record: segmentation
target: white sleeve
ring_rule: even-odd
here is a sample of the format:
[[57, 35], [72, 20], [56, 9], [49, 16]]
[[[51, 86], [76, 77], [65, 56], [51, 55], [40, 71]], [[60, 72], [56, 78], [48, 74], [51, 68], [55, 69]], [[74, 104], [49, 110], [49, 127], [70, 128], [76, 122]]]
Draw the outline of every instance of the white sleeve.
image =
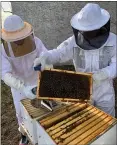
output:
[[24, 85], [24, 82], [23, 82], [16, 78], [12, 75], [12, 64], [11, 66], [10, 62], [7, 57], [3, 46], [2, 44], [2, 52], [1, 50], [2, 54], [1, 52], [2, 58], [2, 79], [6, 85], [10, 86], [8, 87], [14, 87], [12, 88], [18, 89]]
[[117, 77], [117, 64], [116, 53], [115, 56], [114, 55], [111, 59], [110, 65], [102, 69], [103, 70], [107, 72], [108, 76], [108, 78], [112, 79], [116, 77]]
[[35, 37], [35, 41], [37, 49], [38, 49], [38, 53], [37, 57], [39, 57], [41, 53], [47, 51], [47, 49], [44, 45], [43, 43], [39, 38]]
[[18, 89], [22, 89], [24, 86], [24, 81], [17, 78], [12, 75], [12, 73], [5, 73], [3, 80], [7, 86], [8, 85], [10, 87], [14, 88], [18, 90]]
[[5, 57], [5, 53], [3, 45], [2, 47], [1, 55], [2, 57], [2, 79], [3, 79], [5, 74], [7, 73], [11, 73], [12, 72], [12, 68], [11, 64], [8, 59], [6, 55]]
[[49, 58], [49, 62], [50, 60], [51, 64], [62, 63], [66, 62], [72, 59], [73, 59], [73, 52], [74, 42], [75, 44], [74, 36], [73, 36], [69, 38], [62, 43], [56, 48], [58, 49], [55, 49], [48, 51], [50, 53]]
[[42, 41], [40, 40], [41, 51], [43, 52], [48, 50], [47, 49], [44, 45]]
[[117, 36], [115, 34], [111, 33], [110, 32], [109, 43], [113, 45], [113, 46], [112, 50], [113, 48], [112, 53], [111, 60], [109, 66], [106, 67], [102, 69], [102, 70], [106, 72], [108, 76], [108, 78], [112, 79], [116, 77], [117, 77], [117, 44], [115, 43], [117, 43], [116, 39], [117, 41]]
[[2, 49], [1, 53], [2, 59], [2, 79], [7, 86], [8, 84], [8, 86], [13, 88], [18, 89], [22, 88], [24, 86], [24, 82], [16, 78], [12, 75], [12, 66], [10, 62], [11, 61], [9, 61], [4, 49], [3, 45], [2, 44]]

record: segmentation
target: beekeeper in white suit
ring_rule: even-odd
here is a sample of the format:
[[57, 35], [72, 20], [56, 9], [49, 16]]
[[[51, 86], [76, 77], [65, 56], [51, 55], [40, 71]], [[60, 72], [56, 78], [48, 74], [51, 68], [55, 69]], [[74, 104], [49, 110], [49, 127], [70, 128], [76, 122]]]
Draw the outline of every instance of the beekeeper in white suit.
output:
[[87, 3], [85, 7], [81, 9], [82, 10], [72, 17], [71, 22], [71, 27], [72, 25], [74, 35], [66, 40], [55, 49], [42, 53], [40, 57], [35, 60], [34, 65], [35, 66], [39, 65], [40, 64], [42, 65], [42, 69], [44, 69], [46, 64], [53, 64], [67, 62], [67, 61], [72, 59], [74, 64], [76, 72], [88, 72], [88, 73], [92, 72], [93, 74], [93, 92], [92, 101], [93, 105], [94, 105], [107, 113], [113, 115], [111, 116], [115, 116], [115, 95], [113, 85], [113, 78], [116, 77], [116, 35], [110, 32], [110, 15], [105, 9], [99, 8], [101, 7], [97, 4], [91, 3]]
[[[33, 68], [33, 63], [35, 59], [35, 58], [40, 56], [41, 52], [47, 51], [47, 50], [40, 39], [34, 36], [34, 34], [33, 27], [28, 23], [23, 21], [19, 16], [15, 15], [10, 15], [12, 16], [7, 17], [4, 23], [4, 27], [2, 30], [2, 37], [3, 41], [2, 52], [2, 79], [7, 85], [11, 87], [11, 91], [13, 96], [14, 103], [16, 110], [16, 114], [18, 119], [19, 127], [20, 132], [21, 130], [22, 135], [23, 133], [20, 126], [22, 122], [20, 108], [20, 100], [27, 98], [33, 99], [35, 96], [32, 92], [31, 90], [36, 86], [37, 86], [37, 77], [38, 79], [37, 73]], [[20, 145], [24, 145], [28, 144], [28, 142], [27, 138], [23, 135], [21, 140]]]

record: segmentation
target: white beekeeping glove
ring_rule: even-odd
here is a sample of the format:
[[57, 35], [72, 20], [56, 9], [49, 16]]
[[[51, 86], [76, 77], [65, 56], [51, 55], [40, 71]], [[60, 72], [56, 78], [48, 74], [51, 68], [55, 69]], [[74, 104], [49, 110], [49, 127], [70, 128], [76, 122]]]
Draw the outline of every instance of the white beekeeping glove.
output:
[[39, 65], [41, 65], [41, 71], [42, 71], [46, 68], [53, 68], [53, 64], [52, 66], [51, 62], [50, 58], [51, 60], [51, 56], [49, 52], [42, 52], [39, 58], [36, 58], [34, 61], [34, 66], [33, 66], [35, 70], [35, 66], [36, 67]]
[[27, 98], [33, 99], [37, 96], [33, 94], [32, 91], [33, 88], [37, 86], [25, 86], [24, 81], [22, 81], [19, 79], [15, 77], [10, 73], [6, 73], [4, 77], [4, 80], [5, 84], [6, 84], [12, 88], [14, 88], [21, 91], [25, 94]]
[[101, 82], [102, 81], [108, 78], [108, 73], [106, 71], [102, 70], [100, 71], [99, 71], [93, 74], [93, 79], [95, 84], [99, 85]]
[[35, 96], [37, 95], [33, 94], [32, 89], [36, 87], [35, 85], [33, 86], [25, 86], [25, 85], [20, 89], [23, 91], [27, 98], [28, 97], [30, 99], [35, 99], [37, 97]]

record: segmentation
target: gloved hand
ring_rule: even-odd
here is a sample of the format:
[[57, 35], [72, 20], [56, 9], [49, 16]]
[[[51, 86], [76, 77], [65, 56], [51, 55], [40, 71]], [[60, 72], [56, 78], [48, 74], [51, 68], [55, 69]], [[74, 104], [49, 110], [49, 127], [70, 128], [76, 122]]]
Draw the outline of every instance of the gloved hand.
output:
[[106, 71], [102, 70], [100, 71], [99, 71], [93, 74], [93, 79], [95, 84], [98, 85], [102, 82], [100, 81], [102, 81], [108, 78], [108, 75]]
[[37, 95], [33, 94], [32, 89], [36, 87], [37, 86], [25, 86], [25, 85], [19, 90], [23, 91], [23, 92], [27, 98], [31, 99], [35, 99], [37, 97], [35, 96]]
[[41, 71], [42, 71], [46, 68], [53, 68], [53, 65], [51, 63], [51, 59], [50, 61], [51, 57], [49, 53], [50, 52], [42, 52], [39, 58], [36, 58], [34, 61], [34, 66], [32, 67], [35, 67], [41, 64]]
[[21, 91], [25, 94], [27, 98], [33, 99], [37, 96], [32, 93], [32, 88], [37, 87], [35, 86], [25, 86], [24, 81], [21, 80], [15, 77], [10, 73], [6, 73], [4, 77], [4, 80], [5, 84], [6, 84], [11, 87], [17, 90]]

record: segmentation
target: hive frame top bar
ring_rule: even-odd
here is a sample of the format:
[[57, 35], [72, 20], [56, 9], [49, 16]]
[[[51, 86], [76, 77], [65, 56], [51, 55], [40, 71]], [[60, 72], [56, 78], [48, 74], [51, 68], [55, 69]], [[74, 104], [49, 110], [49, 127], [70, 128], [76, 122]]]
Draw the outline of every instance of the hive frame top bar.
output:
[[[78, 72], [65, 70], [53, 69], [45, 69], [45, 70], [41, 72], [39, 72], [38, 86], [37, 89], [37, 98], [40, 99], [51, 100], [62, 101], [65, 102], [63, 101], [72, 102], [86, 102], [91, 100], [92, 92], [92, 75], [94, 74], [90, 73]], [[51, 97], [45, 96], [47, 97], [42, 96], [44, 97], [40, 96], [40, 94], [39, 93], [41, 76], [44, 71], [46, 71], [59, 72], [68, 73], [66, 74], [70, 73], [68, 74], [74, 74], [83, 75], [89, 77], [90, 83], [90, 99], [73, 99], [72, 97], [70, 98], [66, 98], [58, 97], [60, 98], [55, 97]]]
[[[88, 103], [86, 104], [82, 104], [78, 103], [71, 106], [67, 106], [67, 110], [65, 107], [65, 109], [61, 108], [61, 110], [57, 111], [55, 111], [55, 114], [51, 114], [46, 116], [46, 117], [39, 120], [38, 121], [48, 134], [58, 145], [61, 144], [65, 144], [65, 145], [69, 143], [69, 145], [72, 141], [76, 140], [76, 142], [84, 144], [90, 144], [103, 134], [105, 133], [116, 124], [117, 124], [117, 119]], [[60, 139], [64, 139], [62, 140], [60, 142]], [[76, 126], [73, 126], [75, 125], [76, 122]], [[74, 127], [72, 128], [71, 128], [72, 126]], [[77, 111], [80, 110], [79, 112]], [[84, 118], [86, 117], [87, 119]], [[90, 138], [89, 136], [90, 133]]]
[[[93, 74], [91, 73], [78, 72], [65, 70], [53, 69], [45, 69], [44, 71], [47, 70], [49, 70], [59, 72], [63, 72], [75, 74], [79, 74], [88, 76], [92, 77]], [[42, 71], [42, 72], [43, 72], [43, 71]]]

